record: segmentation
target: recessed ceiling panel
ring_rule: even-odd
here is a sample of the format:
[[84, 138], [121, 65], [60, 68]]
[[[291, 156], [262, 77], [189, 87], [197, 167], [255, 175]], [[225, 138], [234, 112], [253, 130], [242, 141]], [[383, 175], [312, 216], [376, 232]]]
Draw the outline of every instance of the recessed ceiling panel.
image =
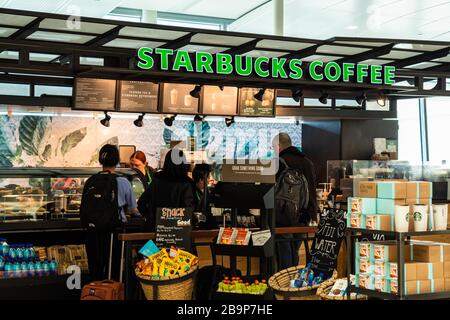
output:
[[8, 14], [0, 13], [0, 22], [2, 25], [15, 26], [24, 26], [26, 25], [35, 19], [35, 17], [28, 16], [24, 16]]
[[19, 29], [10, 28], [6, 28], [0, 27], [0, 37], [8, 37], [17, 31]]
[[156, 39], [169, 40], [173, 40], [188, 34], [188, 32], [165, 30], [135, 27], [125, 27], [119, 31], [119, 36], [126, 36], [144, 38]]
[[415, 56], [421, 54], [420, 52], [410, 52], [406, 51], [392, 50], [390, 53], [382, 56], [380, 56], [380, 58], [393, 59], [404, 59]]
[[222, 52], [230, 48], [222, 47], [218, 47], [198, 45], [188, 45], [179, 49], [179, 50], [183, 50], [191, 52], [208, 52], [214, 54], [220, 52]]
[[41, 31], [37, 31], [27, 37], [27, 39], [45, 41], [59, 42], [63, 42], [81, 44], [85, 43], [95, 38], [94, 36], [90, 36], [79, 34], [70, 34], [54, 32]]
[[71, 20], [51, 19], [44, 19], [40, 24], [39, 28], [46, 29], [59, 30], [66, 31], [64, 30], [80, 33], [92, 33], [101, 34], [107, 32], [117, 26], [113, 25], [104, 24], [85, 22], [75, 23]]
[[243, 44], [252, 40], [254, 40], [254, 38], [241, 37], [221, 35], [208, 34], [198, 33], [200, 34], [196, 34], [191, 38], [191, 42], [206, 44], [216, 45], [223, 46], [237, 46]]
[[122, 48], [137, 49], [141, 47], [145, 47], [156, 48], [166, 43], [162, 42], [153, 41], [145, 40], [133, 40], [117, 38], [111, 41], [104, 45], [106, 47], [115, 47]]
[[328, 45], [323, 45], [318, 48], [317, 52], [321, 54], [336, 54], [341, 55], [339, 54], [346, 55], [352, 55], [356, 54], [370, 50], [369, 48], [351, 47], [340, 46]]
[[289, 41], [273, 40], [269, 39], [266, 39], [259, 41], [257, 45], [257, 48], [268, 49], [280, 49], [290, 51], [296, 51], [304, 49], [310, 47], [314, 45], [313, 43], [305, 43]]

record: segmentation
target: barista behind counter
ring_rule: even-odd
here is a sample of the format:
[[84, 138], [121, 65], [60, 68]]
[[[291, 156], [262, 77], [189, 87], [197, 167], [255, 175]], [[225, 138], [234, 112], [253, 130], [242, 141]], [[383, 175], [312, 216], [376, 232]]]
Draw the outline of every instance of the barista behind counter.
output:
[[[208, 182], [210, 178], [211, 169], [208, 164], [197, 164], [192, 172], [192, 176], [194, 184], [193, 191], [194, 189], [194, 199], [195, 205], [193, 219], [192, 223], [195, 228], [202, 229], [217, 229], [218, 225], [211, 211], [211, 197], [208, 186]], [[204, 205], [206, 200], [206, 206]]]

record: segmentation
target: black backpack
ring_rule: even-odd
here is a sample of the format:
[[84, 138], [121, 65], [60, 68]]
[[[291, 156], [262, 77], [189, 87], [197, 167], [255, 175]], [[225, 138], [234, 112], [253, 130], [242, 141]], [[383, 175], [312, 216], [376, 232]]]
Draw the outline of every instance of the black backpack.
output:
[[118, 189], [117, 184], [116, 175], [109, 172], [100, 172], [90, 177], [86, 182], [83, 191], [80, 212], [80, 219], [83, 227], [87, 228], [88, 227], [105, 230], [110, 230], [118, 226], [119, 222]]
[[282, 227], [294, 226], [299, 223], [301, 215], [308, 208], [309, 202], [309, 193], [308, 182], [303, 172], [299, 169], [289, 167], [285, 160], [280, 158], [280, 162], [284, 164], [285, 168], [276, 181], [275, 191], [276, 211], [276, 225]]

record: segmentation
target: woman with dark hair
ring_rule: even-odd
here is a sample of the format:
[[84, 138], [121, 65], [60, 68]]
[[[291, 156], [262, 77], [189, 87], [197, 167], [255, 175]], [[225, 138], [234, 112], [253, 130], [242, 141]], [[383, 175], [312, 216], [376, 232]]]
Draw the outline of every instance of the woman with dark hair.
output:
[[193, 187], [193, 182], [188, 175], [188, 167], [184, 153], [178, 149], [173, 149], [168, 152], [165, 158], [164, 165], [162, 171], [155, 173], [149, 187], [142, 195], [138, 201], [138, 207], [139, 211], [146, 219], [146, 228], [151, 231], [155, 230], [156, 209], [165, 207], [172, 208], [194, 208]]
[[148, 162], [144, 152], [138, 150], [131, 155], [130, 160], [130, 167], [134, 169], [136, 172], [139, 179], [142, 183], [144, 187], [145, 191], [148, 188], [152, 180], [152, 176], [153, 176], [155, 170], [148, 165]]

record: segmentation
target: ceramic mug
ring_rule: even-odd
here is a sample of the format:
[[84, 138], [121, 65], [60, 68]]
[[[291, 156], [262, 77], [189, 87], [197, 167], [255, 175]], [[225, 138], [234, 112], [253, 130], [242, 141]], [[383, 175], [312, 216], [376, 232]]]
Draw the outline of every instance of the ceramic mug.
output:
[[417, 204], [413, 206], [414, 231], [417, 231], [415, 232], [427, 231], [428, 227], [428, 205], [424, 204]]
[[395, 231], [398, 232], [408, 232], [409, 230], [409, 209], [410, 209], [409, 205], [397, 205], [395, 206], [394, 219]]
[[437, 230], [445, 230], [447, 229], [448, 217], [448, 205], [446, 204], [433, 204], [432, 207], [433, 216], [434, 220], [434, 229]]

